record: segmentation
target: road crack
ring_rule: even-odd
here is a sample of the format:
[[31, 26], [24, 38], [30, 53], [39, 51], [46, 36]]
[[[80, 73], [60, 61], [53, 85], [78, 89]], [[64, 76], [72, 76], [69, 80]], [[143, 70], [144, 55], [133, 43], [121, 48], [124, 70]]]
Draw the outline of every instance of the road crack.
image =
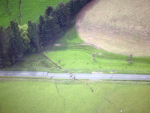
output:
[[57, 88], [57, 84], [55, 82], [55, 86], [57, 90], [57, 91], [59, 95], [59, 89]]
[[112, 79], [114, 74], [111, 74], [113, 75], [109, 78]]

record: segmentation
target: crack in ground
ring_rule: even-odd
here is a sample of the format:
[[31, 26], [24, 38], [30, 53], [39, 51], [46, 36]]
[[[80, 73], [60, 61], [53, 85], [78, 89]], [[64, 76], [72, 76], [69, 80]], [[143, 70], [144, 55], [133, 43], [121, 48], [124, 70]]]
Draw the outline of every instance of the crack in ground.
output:
[[64, 100], [64, 106], [66, 106], [65, 99]]
[[116, 81], [115, 84], [108, 92], [105, 96], [105, 97], [109, 95], [110, 93], [110, 91], [111, 93], [113, 89], [116, 85]]
[[20, 23], [19, 24], [21, 25], [22, 18], [21, 9], [20, 11], [21, 7], [21, 0], [19, 2], [19, 9], [20, 19]]
[[63, 69], [61, 67], [56, 64], [46, 56], [42, 53], [40, 54], [42, 55], [47, 59], [54, 65], [60, 69]]
[[[113, 86], [104, 97], [102, 95], [102, 99], [103, 98], [111, 104], [113, 104], [116, 109], [117, 109], [117, 106], [113, 103], [107, 98], [106, 98], [110, 93], [110, 91], [111, 93], [115, 86], [114, 84]], [[113, 78], [114, 73], [112, 76]]]
[[[110, 91], [111, 93], [114, 87], [115, 87], [116, 83], [115, 84], [111, 89], [110, 89], [106, 95], [100, 97], [102, 98], [113, 106], [117, 109], [120, 110], [118, 106], [117, 108], [117, 105], [116, 105], [106, 97], [110, 94]], [[94, 112], [94, 113], [98, 113], [97, 112], [100, 108], [99, 107], [101, 103], [100, 101]], [[105, 90], [104, 90], [101, 86], [101, 89], [105, 92], [107, 91]], [[113, 76], [113, 75], [112, 74], [112, 76]]]
[[120, 110], [115, 104], [111, 102], [108, 98], [101, 96], [101, 97], [112, 105], [117, 109]]
[[59, 91], [57, 87], [57, 84], [55, 82], [55, 86], [57, 90], [57, 91], [59, 95]]
[[9, 12], [8, 3], [9, 5], [9, 0], [7, 0], [6, 8], [5, 10], [9, 15], [11, 19], [11, 12]]
[[50, 77], [50, 80], [52, 80], [55, 75], [54, 75]]
[[111, 101], [104, 97], [101, 98], [103, 98], [111, 104], [113, 104]]
[[91, 92], [94, 92], [92, 86], [91, 88], [87, 82], [86, 85], [87, 86], [91, 89]]

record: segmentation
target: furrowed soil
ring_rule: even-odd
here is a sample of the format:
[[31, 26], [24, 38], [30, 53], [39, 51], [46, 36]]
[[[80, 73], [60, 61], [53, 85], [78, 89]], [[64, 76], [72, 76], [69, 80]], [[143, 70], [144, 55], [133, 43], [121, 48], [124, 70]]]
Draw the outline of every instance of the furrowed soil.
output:
[[78, 15], [76, 21], [76, 29], [80, 37], [87, 43], [93, 44], [98, 48], [104, 49], [104, 50], [118, 54], [128, 55], [132, 54], [134, 56], [142, 56], [149, 57], [150, 55], [150, 51], [149, 53], [150, 47], [150, 18], [149, 14], [150, 10], [150, 2], [147, 0], [137, 0], [139, 1], [133, 0], [102, 0], [93, 0], [88, 4], [84, 7]]

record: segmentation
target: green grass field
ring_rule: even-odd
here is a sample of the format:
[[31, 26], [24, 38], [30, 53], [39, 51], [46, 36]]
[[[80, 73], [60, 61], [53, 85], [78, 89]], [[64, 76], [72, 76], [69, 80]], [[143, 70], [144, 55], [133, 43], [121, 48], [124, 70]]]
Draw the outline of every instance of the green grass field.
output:
[[21, 18], [20, 15], [20, 11], [22, 16], [22, 20], [21, 24], [24, 25], [22, 24], [27, 24], [30, 19], [33, 23], [34, 22], [38, 23], [39, 16], [42, 15], [44, 16], [45, 12], [45, 10], [47, 7], [48, 6], [53, 6], [51, 7], [55, 8], [59, 2], [66, 2], [69, 0], [35, 0], [37, 1], [33, 0], [21, 0], [21, 5], [19, 8], [19, 4], [20, 0], [1, 0], [0, 3], [0, 26], [2, 26], [6, 28], [6, 27], [10, 25], [10, 23], [9, 23], [12, 19], [18, 22], [19, 23]]
[[150, 83], [141, 83], [129, 81], [115, 81], [108, 81], [110, 82], [104, 81], [99, 81], [95, 82], [91, 81], [66, 81], [68, 80], [60, 81], [50, 81], [47, 79], [31, 79], [27, 80], [23, 79], [22, 80], [16, 79], [9, 79], [5, 80], [1, 79], [0, 82], [0, 113], [42, 113], [40, 112], [47, 113], [103, 113], [120, 113], [120, 109], [127, 113], [146, 113], [150, 112]]

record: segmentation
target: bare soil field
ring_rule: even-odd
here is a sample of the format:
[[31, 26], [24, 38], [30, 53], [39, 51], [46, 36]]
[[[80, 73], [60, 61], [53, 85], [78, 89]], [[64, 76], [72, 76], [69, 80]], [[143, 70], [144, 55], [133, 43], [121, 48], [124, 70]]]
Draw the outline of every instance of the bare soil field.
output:
[[86, 43], [94, 44], [96, 48], [103, 49], [107, 51], [119, 54], [128, 55], [132, 54], [134, 56], [143, 56], [150, 57], [150, 8], [150, 4], [149, 0], [137, 0], [139, 1], [133, 0], [93, 0], [83, 8], [76, 18], [76, 29], [79, 35], [85, 42]]

